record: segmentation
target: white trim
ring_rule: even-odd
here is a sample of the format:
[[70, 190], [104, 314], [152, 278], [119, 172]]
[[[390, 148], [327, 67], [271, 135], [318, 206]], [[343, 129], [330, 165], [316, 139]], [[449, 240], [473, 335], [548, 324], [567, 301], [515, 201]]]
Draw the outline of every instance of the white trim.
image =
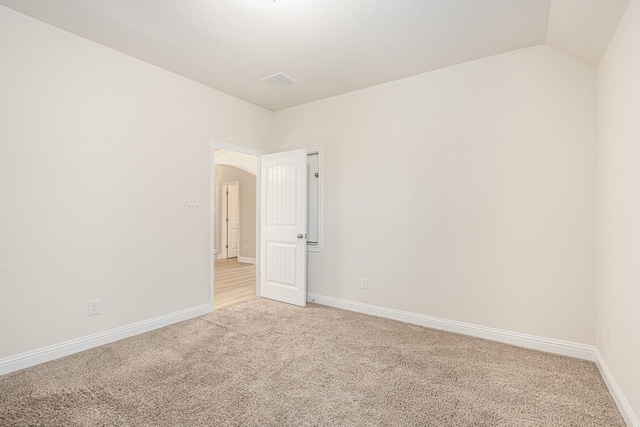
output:
[[508, 331], [455, 321], [404, 311], [345, 300], [308, 293], [307, 301], [375, 316], [392, 319], [435, 329], [458, 333], [536, 350], [568, 356], [591, 361], [596, 361], [596, 347], [588, 345]]
[[215, 143], [212, 141], [209, 148], [209, 178], [210, 183], [209, 188], [209, 198], [210, 202], [209, 211], [209, 227], [210, 231], [209, 250], [209, 287], [210, 289], [209, 304], [212, 311], [214, 306], [214, 268], [215, 262], [214, 257], [220, 259], [221, 254], [216, 251], [214, 238], [215, 232], [215, 214], [217, 190], [215, 186], [215, 164], [214, 153]]
[[237, 259], [238, 262], [243, 263], [255, 264], [257, 259], [249, 257], [244, 257], [238, 256]]
[[635, 414], [628, 401], [622, 392], [610, 371], [598, 349], [596, 349], [596, 364], [607, 387], [627, 425], [631, 427], [640, 427], [640, 422]]
[[23, 353], [5, 358], [0, 360], [0, 375], [2, 375], [83, 351], [140, 334], [176, 323], [204, 315], [212, 312], [212, 306], [208, 304], [198, 306], [172, 313], [102, 332]]
[[234, 151], [229, 150], [220, 148], [216, 148], [218, 154], [216, 158], [216, 165], [223, 165], [233, 167], [241, 170], [254, 176], [258, 175], [257, 174], [255, 163], [253, 160], [247, 161], [246, 153], [240, 153], [234, 150]]
[[266, 153], [262, 151], [246, 147], [231, 144], [217, 140], [212, 140], [210, 144], [212, 148], [219, 148], [239, 152], [241, 153], [253, 155], [258, 157]]
[[[261, 296], [260, 275], [260, 271], [261, 249], [260, 245], [261, 237], [261, 191], [260, 193], [261, 185], [261, 174], [257, 172], [256, 177], [256, 215], [255, 252], [255, 263], [256, 267], [255, 282], [255, 292], [256, 296]], [[257, 171], [261, 171], [261, 155], [256, 155]]]
[[323, 191], [323, 180], [324, 176], [323, 171], [323, 154], [321, 145], [316, 147], [307, 148], [307, 155], [312, 154], [318, 154], [318, 172], [319, 176], [318, 185], [318, 228], [317, 245], [307, 245], [307, 252], [322, 252], [323, 242], [323, 202], [324, 196]]

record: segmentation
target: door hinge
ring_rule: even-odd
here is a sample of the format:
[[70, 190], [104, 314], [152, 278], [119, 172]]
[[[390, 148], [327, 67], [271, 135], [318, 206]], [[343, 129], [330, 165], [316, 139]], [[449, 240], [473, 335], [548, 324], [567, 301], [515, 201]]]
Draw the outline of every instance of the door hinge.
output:
[[230, 247], [227, 245], [224, 247], [228, 249]]
[[225, 221], [227, 222], [230, 220], [227, 218], [225, 218]]

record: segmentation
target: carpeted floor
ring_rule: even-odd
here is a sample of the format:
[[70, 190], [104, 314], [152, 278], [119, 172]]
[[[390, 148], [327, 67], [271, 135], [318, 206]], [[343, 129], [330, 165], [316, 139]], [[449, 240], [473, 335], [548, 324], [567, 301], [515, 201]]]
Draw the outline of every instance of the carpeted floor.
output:
[[624, 422], [593, 363], [316, 305], [300, 308], [258, 298], [212, 314], [0, 377], [0, 426], [90, 426], [103, 425], [136, 426], [624, 426]]

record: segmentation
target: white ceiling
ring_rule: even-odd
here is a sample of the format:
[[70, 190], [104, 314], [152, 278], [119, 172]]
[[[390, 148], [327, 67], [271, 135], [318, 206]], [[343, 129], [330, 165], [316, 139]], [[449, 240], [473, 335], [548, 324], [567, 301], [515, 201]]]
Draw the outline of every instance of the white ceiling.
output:
[[[525, 47], [548, 43], [593, 66], [597, 65], [630, 0], [272, 0], [1, 0], [0, 4], [85, 38], [143, 60], [273, 111], [452, 65]], [[289, 86], [275, 86], [260, 79], [278, 72], [283, 72], [300, 82]]]
[[567, 53], [592, 66], [597, 67], [614, 32], [628, 5], [629, 0], [551, 0], [547, 37], [547, 43]]

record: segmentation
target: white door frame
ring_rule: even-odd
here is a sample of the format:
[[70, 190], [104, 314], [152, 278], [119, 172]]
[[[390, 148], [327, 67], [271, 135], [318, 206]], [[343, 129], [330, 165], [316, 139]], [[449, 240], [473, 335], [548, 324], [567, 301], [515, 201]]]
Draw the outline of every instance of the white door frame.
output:
[[[210, 313], [214, 310], [214, 265], [215, 219], [214, 215], [215, 205], [215, 160], [214, 151], [216, 148], [221, 149], [225, 149], [255, 156], [257, 163], [257, 170], [260, 171], [260, 158], [265, 152], [216, 140], [211, 140], [209, 147], [210, 161], [209, 163], [210, 183], [209, 193], [210, 197], [210, 212], [209, 216], [210, 234], [210, 246], [209, 250], [210, 268]], [[256, 175], [256, 275], [256, 295], [260, 295], [260, 282], [259, 278], [260, 258], [260, 192], [260, 175], [258, 172]]]
[[[226, 223], [222, 221], [221, 212], [219, 212], [220, 230], [221, 238], [220, 245], [220, 249], [221, 259], [228, 259], [228, 251], [227, 244], [223, 245], [223, 241], [228, 242], [228, 227], [222, 227]], [[240, 181], [227, 181], [225, 182], [219, 183], [222, 189], [222, 193], [220, 194], [222, 199], [221, 207], [226, 217], [226, 213], [228, 209], [228, 199], [225, 195], [224, 191], [224, 187], [228, 187], [229, 185], [238, 187], [238, 198], [239, 194]], [[240, 231], [240, 226], [238, 226], [238, 244], [240, 244]], [[238, 201], [238, 212], [240, 216], [239, 199]], [[238, 247], [238, 252], [240, 249]], [[228, 221], [226, 224], [228, 225]]]

